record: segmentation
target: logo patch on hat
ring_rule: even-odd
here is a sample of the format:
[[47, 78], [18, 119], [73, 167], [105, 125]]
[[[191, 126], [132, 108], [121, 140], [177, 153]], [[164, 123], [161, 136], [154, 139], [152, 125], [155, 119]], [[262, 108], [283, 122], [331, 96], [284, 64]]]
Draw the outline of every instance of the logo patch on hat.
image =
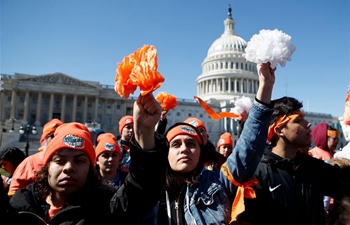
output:
[[125, 124], [131, 123], [131, 119], [126, 119], [125, 122]]
[[221, 144], [223, 144], [225, 140], [224, 139], [220, 139], [219, 142]]
[[190, 134], [196, 134], [196, 131], [190, 127], [186, 126], [181, 126], [181, 128], [180, 129]]
[[198, 121], [194, 120], [188, 123], [191, 125], [197, 127], [198, 125]]
[[115, 148], [114, 144], [106, 143], [105, 146], [105, 150], [113, 151]]
[[83, 148], [84, 146], [84, 139], [78, 136], [73, 135], [69, 134], [64, 137], [63, 142], [66, 146], [73, 148]]

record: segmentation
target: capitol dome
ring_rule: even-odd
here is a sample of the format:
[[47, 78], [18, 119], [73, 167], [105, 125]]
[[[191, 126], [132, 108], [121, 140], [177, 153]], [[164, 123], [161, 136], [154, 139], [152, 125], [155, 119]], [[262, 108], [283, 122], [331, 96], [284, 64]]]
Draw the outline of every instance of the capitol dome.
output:
[[[227, 17], [224, 21], [224, 31], [222, 35], [212, 43], [202, 64], [202, 74], [197, 77], [197, 96], [206, 102], [217, 103], [221, 105], [227, 105], [227, 103], [232, 103], [240, 97], [245, 96], [254, 99], [258, 88], [258, 83], [259, 81], [255, 63], [247, 61], [242, 55], [244, 53], [247, 43], [244, 39], [237, 35], [234, 28], [235, 22], [232, 18], [230, 5], [229, 4]], [[229, 109], [222, 108], [223, 112]]]
[[[231, 53], [234, 52], [240, 54], [244, 53], [244, 51], [247, 45], [246, 41], [242, 38], [233, 33], [233, 35], [224, 33], [222, 36], [215, 41], [214, 42], [209, 49], [208, 52], [207, 56], [211, 56], [217, 54], [221, 54], [225, 52]], [[229, 30], [232, 31], [234, 30]]]

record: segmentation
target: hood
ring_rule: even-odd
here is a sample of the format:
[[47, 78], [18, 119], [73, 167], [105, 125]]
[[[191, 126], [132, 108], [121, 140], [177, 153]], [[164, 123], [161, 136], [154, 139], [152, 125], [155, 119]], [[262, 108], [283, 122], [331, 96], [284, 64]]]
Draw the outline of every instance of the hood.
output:
[[312, 129], [312, 135], [313, 141], [315, 145], [316, 146], [324, 150], [329, 150], [327, 144], [327, 134], [328, 124], [326, 123], [321, 123], [317, 125]]

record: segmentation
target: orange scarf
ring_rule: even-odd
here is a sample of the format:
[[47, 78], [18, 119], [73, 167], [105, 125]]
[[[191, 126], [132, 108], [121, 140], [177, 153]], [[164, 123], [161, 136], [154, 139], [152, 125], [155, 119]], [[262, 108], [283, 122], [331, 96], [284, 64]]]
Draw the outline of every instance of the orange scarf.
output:
[[251, 178], [247, 181], [242, 184], [241, 184], [234, 180], [233, 176], [232, 175], [229, 170], [227, 163], [225, 163], [221, 166], [221, 170], [227, 179], [233, 184], [238, 187], [237, 188], [236, 195], [232, 205], [231, 214], [231, 219], [230, 223], [237, 220], [238, 215], [243, 212], [245, 211], [244, 198], [250, 198], [248, 199], [256, 198], [256, 196], [255, 192], [251, 186], [257, 186], [258, 184], [258, 180], [254, 178]]
[[205, 111], [211, 118], [215, 120], [219, 120], [219, 119], [227, 117], [228, 118], [236, 118], [241, 119], [241, 115], [238, 115], [234, 113], [230, 112], [220, 112], [219, 114], [214, 111], [210, 106], [206, 104], [203, 100], [196, 96], [194, 96], [194, 99], [197, 99], [202, 107]]

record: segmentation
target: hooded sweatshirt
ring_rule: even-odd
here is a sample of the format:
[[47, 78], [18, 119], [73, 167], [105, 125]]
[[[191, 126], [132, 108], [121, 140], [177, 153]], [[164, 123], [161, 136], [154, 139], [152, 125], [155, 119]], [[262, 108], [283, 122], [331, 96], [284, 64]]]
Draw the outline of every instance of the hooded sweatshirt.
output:
[[327, 136], [328, 124], [326, 123], [321, 123], [317, 125], [312, 129], [312, 136], [315, 147], [308, 152], [308, 154], [315, 158], [317, 158], [323, 160], [328, 160], [332, 158], [334, 153], [330, 151], [327, 144], [327, 140], [328, 140]]

